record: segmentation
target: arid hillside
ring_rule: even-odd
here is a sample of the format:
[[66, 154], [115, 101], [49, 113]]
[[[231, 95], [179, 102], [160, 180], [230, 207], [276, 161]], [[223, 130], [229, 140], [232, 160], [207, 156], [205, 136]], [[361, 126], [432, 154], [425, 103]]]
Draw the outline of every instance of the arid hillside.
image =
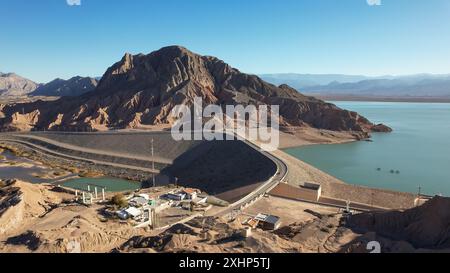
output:
[[6, 131], [39, 129], [54, 130], [105, 130], [115, 128], [137, 128], [153, 125], [171, 124], [174, 120], [170, 115], [172, 108], [179, 104], [191, 105], [194, 97], [201, 97], [205, 104], [230, 105], [240, 104], [247, 105], [259, 105], [263, 104], [280, 106], [280, 124], [287, 127], [294, 126], [311, 127], [339, 131], [350, 131], [358, 133], [356, 137], [360, 138], [367, 137], [370, 131], [391, 131], [385, 125], [375, 125], [359, 114], [341, 109], [332, 104], [310, 97], [305, 96], [286, 85], [275, 86], [264, 81], [254, 75], [245, 74], [214, 57], [198, 55], [180, 46], [170, 46], [148, 54], [131, 55], [127, 53], [120, 61], [108, 68], [95, 90], [75, 98], [63, 98], [54, 102], [45, 102], [41, 101], [5, 106], [1, 109], [0, 129]]
[[366, 231], [374, 232], [381, 236], [400, 241], [406, 241], [416, 248], [445, 249], [450, 249], [450, 198], [436, 196], [422, 206], [413, 208], [402, 212], [398, 211], [363, 213], [352, 217], [349, 226], [357, 231], [368, 232]]

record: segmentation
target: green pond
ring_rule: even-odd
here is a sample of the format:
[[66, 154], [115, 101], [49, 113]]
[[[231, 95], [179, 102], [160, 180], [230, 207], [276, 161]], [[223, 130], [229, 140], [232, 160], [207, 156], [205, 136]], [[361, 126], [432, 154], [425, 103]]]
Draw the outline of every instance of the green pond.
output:
[[105, 188], [105, 191], [110, 192], [114, 192], [129, 191], [139, 189], [142, 183], [122, 179], [101, 177], [103, 178], [78, 178], [69, 180], [61, 183], [61, 187], [62, 186], [75, 189], [83, 190], [87, 190], [89, 184], [92, 191], [94, 187]]
[[[52, 180], [53, 179], [41, 178], [35, 174], [44, 174], [52, 170], [31, 160], [25, 158], [17, 157], [9, 152], [4, 151], [1, 155], [0, 160], [0, 179], [18, 179], [34, 183], [57, 183], [63, 186], [76, 189], [87, 190], [88, 184], [92, 188], [96, 186], [99, 188], [105, 188], [107, 192], [111, 192], [130, 191], [138, 189], [141, 187], [141, 183], [123, 179], [103, 177], [99, 178], [78, 178], [70, 179], [60, 183], [55, 181], [72, 176], [72, 174]], [[8, 164], [11, 162], [16, 162], [16, 164]]]
[[348, 183], [415, 193], [421, 188], [422, 193], [431, 194], [442, 194], [450, 197], [450, 104], [444, 103], [404, 103], [382, 102], [332, 102], [342, 108], [356, 111], [376, 123], [383, 123], [394, 129], [393, 133], [373, 133], [372, 142], [363, 141], [343, 144], [327, 145], [315, 145], [303, 147], [286, 149], [286, 152], [344, 181]]

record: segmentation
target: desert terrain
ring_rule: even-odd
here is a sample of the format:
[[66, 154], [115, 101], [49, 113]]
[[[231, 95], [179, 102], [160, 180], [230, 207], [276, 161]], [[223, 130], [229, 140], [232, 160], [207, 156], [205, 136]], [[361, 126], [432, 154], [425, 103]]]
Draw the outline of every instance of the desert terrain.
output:
[[[241, 253], [295, 253], [319, 252], [323, 253], [340, 252], [368, 252], [367, 243], [371, 241], [381, 242], [382, 252], [448, 252], [448, 215], [445, 211], [448, 202], [448, 198], [434, 199], [419, 207], [401, 212], [357, 213], [348, 219], [342, 209], [322, 206], [274, 197], [270, 195], [259, 200], [236, 217], [197, 216], [159, 230], [133, 227], [130, 222], [109, 217], [107, 213], [108, 202], [85, 206], [75, 202], [72, 191], [46, 184], [35, 185], [20, 181], [2, 182], [0, 204], [0, 252], [50, 252], [54, 253], [81, 252], [183, 252], [218, 253], [228, 252]], [[246, 219], [262, 211], [279, 215], [282, 220], [280, 227], [273, 231], [257, 228], [244, 235]], [[429, 217], [436, 221], [442, 225], [431, 224]], [[407, 229], [407, 233], [402, 232], [402, 225]], [[159, 190], [155, 190], [152, 194], [157, 194]], [[371, 216], [374, 220], [368, 221]]]
[[[378, 232], [390, 240], [404, 240], [393, 233], [385, 233], [359, 222], [348, 222], [348, 215], [370, 215], [373, 211], [383, 215], [392, 211], [402, 214], [415, 207], [420, 196], [347, 184], [279, 150], [283, 148], [316, 144], [329, 144], [367, 140], [372, 132], [389, 132], [393, 130], [382, 124], [375, 124], [359, 114], [302, 94], [285, 84], [278, 86], [265, 82], [257, 76], [243, 73], [215, 57], [198, 55], [181, 46], [169, 46], [145, 55], [125, 54], [121, 60], [109, 67], [99, 82], [90, 78], [74, 78], [68, 81], [56, 81], [40, 87], [46, 95], [56, 85], [56, 93], [67, 92], [75, 95], [58, 99], [11, 101], [0, 104], [0, 147], [9, 153], [1, 167], [37, 168], [30, 178], [17, 180], [13, 177], [2, 177], [2, 213], [0, 217], [2, 232], [0, 252], [70, 252], [75, 242], [81, 252], [225, 252], [229, 251], [242, 252], [349, 252], [360, 251], [359, 242], [370, 232]], [[181, 104], [191, 106], [199, 96], [205, 103], [223, 107], [237, 104], [250, 105], [271, 104], [280, 106], [279, 125], [280, 146], [272, 152], [259, 148], [260, 141], [245, 138], [231, 141], [173, 140], [169, 130], [176, 120], [170, 113], [175, 106]], [[114, 196], [108, 195], [107, 200], [93, 202], [92, 190], [84, 191], [81, 204], [78, 190], [59, 187], [59, 182], [73, 177], [114, 177], [140, 182], [141, 190], [119, 193], [126, 196], [128, 201], [138, 197], [143, 204], [124, 209]], [[259, 214], [277, 215], [282, 224], [270, 230], [253, 227], [250, 231], [246, 225], [248, 218], [257, 218]], [[185, 195], [180, 195], [185, 190], [199, 192], [205, 205], [194, 204], [197, 197], [191, 197], [191, 203], [181, 202]], [[155, 218], [144, 208], [161, 205], [165, 209]], [[311, 191], [303, 188], [306, 184], [314, 184], [316, 197], [311, 197]], [[78, 87], [89, 84], [89, 91], [81, 93]], [[39, 184], [29, 184], [36, 178], [40, 178]], [[165, 202], [169, 195], [177, 201]], [[425, 246], [433, 249], [441, 246], [435, 244]], [[92, 196], [86, 202], [86, 194]]]

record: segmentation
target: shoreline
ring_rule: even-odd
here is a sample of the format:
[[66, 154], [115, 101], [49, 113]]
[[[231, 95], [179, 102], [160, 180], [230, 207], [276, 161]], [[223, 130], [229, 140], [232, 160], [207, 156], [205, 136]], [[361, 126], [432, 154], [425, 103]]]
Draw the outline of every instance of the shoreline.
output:
[[388, 102], [409, 103], [450, 103], [450, 98], [429, 97], [368, 97], [362, 96], [328, 95], [323, 95], [311, 93], [307, 93], [306, 95], [314, 97], [328, 102], [331, 101], [337, 101], [344, 102], [342, 101], [369, 102]]
[[357, 141], [368, 141], [364, 139], [358, 139], [360, 138], [357, 132], [340, 132], [325, 130], [318, 129], [307, 127], [292, 127], [284, 131], [279, 130], [280, 136], [280, 141], [278, 149], [281, 150], [292, 148], [308, 146], [312, 145], [333, 144], [340, 144], [349, 143]]
[[[379, 200], [378, 204], [389, 203], [389, 207], [395, 209], [399, 209], [413, 206], [413, 196], [409, 193], [394, 191], [389, 191], [383, 189], [364, 187], [347, 183], [297, 158], [290, 155], [282, 150], [288, 147], [300, 147], [308, 145], [325, 144], [339, 144], [357, 141], [352, 133], [332, 132], [307, 128], [298, 128], [294, 135], [290, 134], [282, 133], [283, 137], [282, 146], [275, 154], [289, 166], [289, 172], [287, 180], [286, 178], [287, 183], [292, 185], [297, 186], [306, 182], [314, 182], [322, 185], [324, 194], [328, 196], [361, 203], [370, 203], [371, 196], [375, 193]], [[80, 164], [74, 164], [79, 166], [83, 165], [89, 169], [93, 167], [92, 165]], [[303, 138], [298, 138], [294, 136], [302, 133]], [[239, 186], [233, 190], [239, 190]], [[61, 160], [67, 162], [66, 158]], [[132, 180], [128, 177], [124, 179]], [[109, 174], [108, 176], [117, 177]], [[122, 175], [118, 178], [124, 178]]]

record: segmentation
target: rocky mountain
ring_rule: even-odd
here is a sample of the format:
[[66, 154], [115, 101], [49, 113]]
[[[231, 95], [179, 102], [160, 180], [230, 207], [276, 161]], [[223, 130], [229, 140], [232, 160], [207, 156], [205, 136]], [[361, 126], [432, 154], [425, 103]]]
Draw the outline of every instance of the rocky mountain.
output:
[[237, 104], [267, 104], [280, 106], [280, 122], [282, 126], [306, 126], [331, 130], [359, 132], [366, 137], [370, 131], [390, 131], [388, 127], [381, 125], [375, 125], [357, 113], [343, 110], [332, 104], [310, 97], [306, 97], [287, 85], [275, 86], [264, 81], [257, 76], [245, 74], [214, 57], [198, 55], [180, 46], [170, 46], [148, 54], [131, 55], [127, 53], [121, 60], [107, 69], [95, 90], [76, 97], [69, 98], [65, 97], [53, 102], [40, 101], [29, 103], [5, 106], [2, 111], [5, 117], [0, 119], [0, 129], [7, 130], [53, 129], [61, 128], [65, 130], [80, 129], [93, 129], [132, 128], [149, 125], [171, 124], [173, 121], [169, 113], [174, 106], [184, 103], [190, 105], [196, 96], [202, 97], [205, 103], [222, 105]]
[[7, 73], [5, 74], [0, 72], [0, 96], [22, 96], [27, 95], [32, 92], [40, 85], [30, 80], [13, 73]]
[[370, 212], [358, 214], [351, 217], [349, 222], [349, 226], [356, 230], [364, 232], [369, 231], [375, 232], [379, 235], [387, 237], [396, 240], [407, 241], [417, 248], [450, 248], [450, 198], [436, 196], [422, 206], [413, 208], [402, 212], [398, 211], [382, 212]]
[[34, 96], [77, 96], [94, 90], [99, 82], [95, 78], [85, 77], [76, 76], [68, 80], [59, 79], [59, 78], [52, 81], [39, 87], [29, 95]]

